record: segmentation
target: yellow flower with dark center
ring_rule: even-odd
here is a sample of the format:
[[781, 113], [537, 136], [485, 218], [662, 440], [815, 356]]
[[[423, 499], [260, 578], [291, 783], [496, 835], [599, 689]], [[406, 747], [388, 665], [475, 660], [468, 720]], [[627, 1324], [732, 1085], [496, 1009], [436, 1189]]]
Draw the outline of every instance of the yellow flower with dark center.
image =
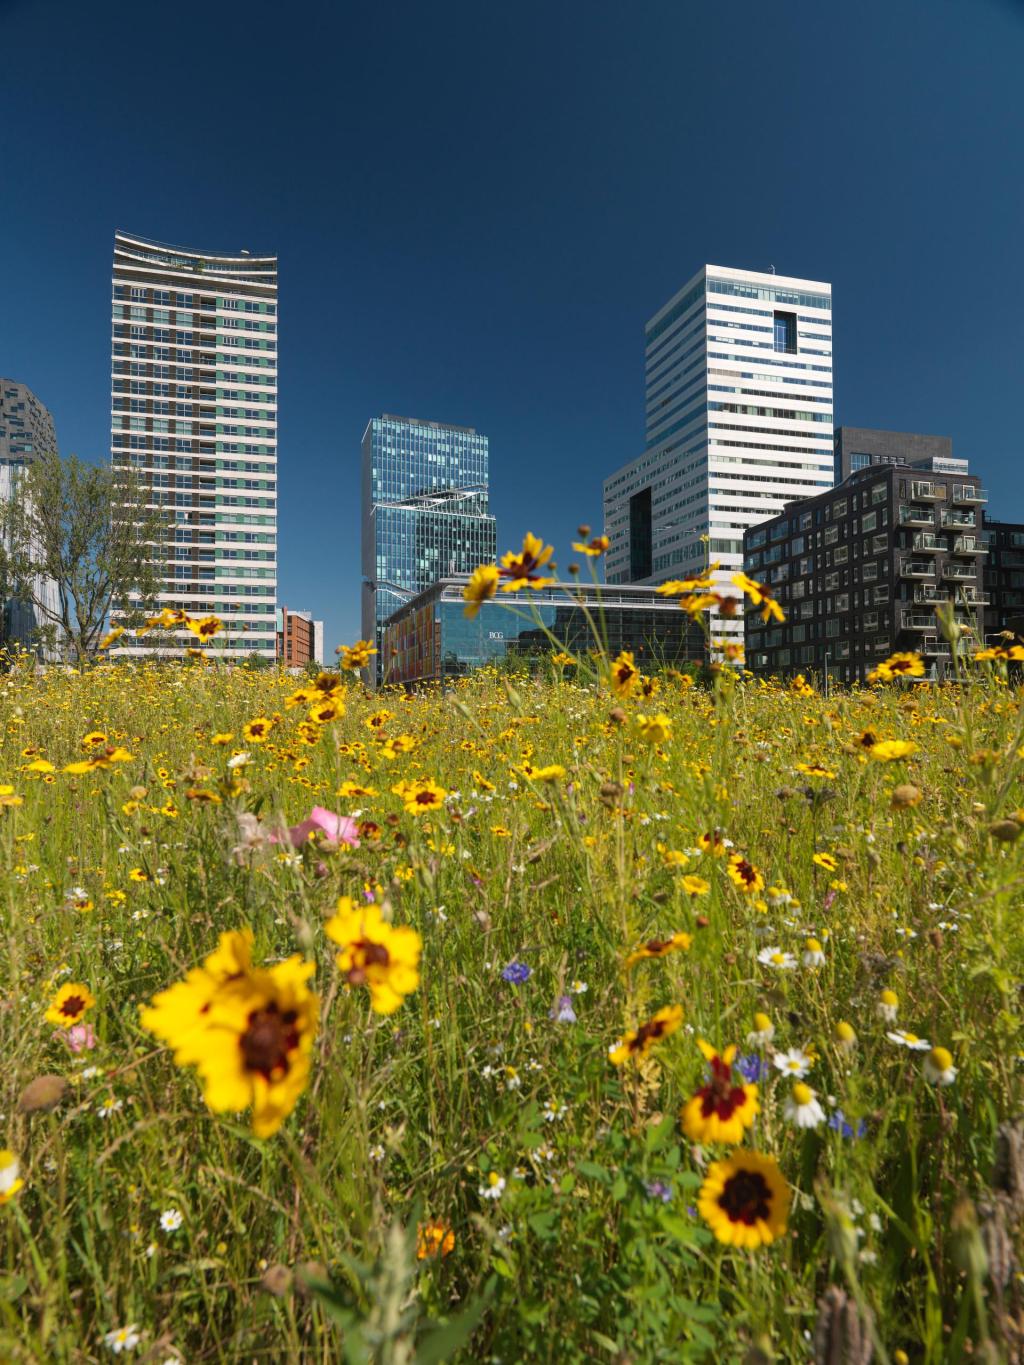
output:
[[558, 764], [552, 764], [541, 767], [534, 767], [528, 763], [523, 765], [522, 771], [530, 780], [550, 783], [565, 777], [566, 771], [564, 767]]
[[420, 815], [442, 808], [448, 791], [429, 779], [423, 779], [410, 784], [398, 784], [404, 789], [398, 793], [402, 798], [405, 809], [409, 814]]
[[660, 855], [665, 866], [674, 870], [678, 870], [688, 865], [690, 860], [688, 855], [682, 851], [673, 849], [660, 842], [656, 846], [656, 850]]
[[347, 984], [352, 987], [367, 986], [374, 1012], [385, 1015], [394, 1013], [419, 984], [419, 963], [422, 947], [421, 936], [409, 926], [393, 926], [383, 919], [378, 904], [358, 906], [348, 897], [343, 895], [337, 903], [337, 913], [324, 925], [327, 936], [342, 948], [336, 959], [338, 967]]
[[224, 623], [213, 614], [200, 619], [189, 619], [186, 624], [188, 630], [200, 640], [204, 642], [212, 638], [224, 627]]
[[455, 1236], [450, 1227], [440, 1221], [430, 1221], [417, 1225], [417, 1260], [431, 1259], [448, 1256], [455, 1247]]
[[318, 696], [317, 692], [311, 687], [300, 687], [284, 698], [285, 710], [290, 710], [299, 705], [304, 705], [313, 700]]
[[878, 761], [892, 761], [901, 760], [916, 752], [918, 746], [913, 741], [895, 740], [880, 740], [871, 745], [869, 752], [871, 758]]
[[221, 797], [215, 792], [209, 789], [193, 788], [186, 789], [186, 799], [199, 805], [216, 804], [221, 804]]
[[573, 550], [590, 557], [598, 557], [602, 555], [608, 550], [610, 543], [609, 537], [602, 535], [593, 537], [589, 542], [573, 542]]
[[350, 779], [343, 782], [337, 790], [336, 795], [343, 798], [367, 798], [377, 795], [376, 789], [361, 784]]
[[343, 690], [343, 684], [339, 674], [326, 670], [322, 670], [313, 678], [312, 688], [313, 694], [323, 697], [335, 697]]
[[23, 771], [30, 772], [51, 773], [55, 770], [54, 765], [47, 760], [38, 758], [23, 766]]
[[680, 1114], [683, 1131], [692, 1142], [734, 1145], [742, 1142], [745, 1129], [752, 1125], [760, 1109], [757, 1084], [737, 1083], [733, 1075], [733, 1065], [737, 1050], [736, 1045], [730, 1045], [720, 1054], [703, 1039], [698, 1039], [698, 1046], [709, 1065], [709, 1076], [705, 1083], [683, 1107]]
[[629, 1058], [646, 1055], [654, 1045], [680, 1028], [683, 1018], [683, 1010], [681, 1005], [673, 1004], [659, 1010], [637, 1030], [625, 1032], [624, 1036], [609, 1048], [609, 1060], [616, 1066], [622, 1066]]
[[234, 738], [234, 732], [220, 732], [213, 735], [210, 741], [212, 745], [223, 746], [229, 744]]
[[636, 668], [633, 653], [625, 650], [620, 652], [611, 665], [610, 681], [612, 689], [618, 696], [628, 696], [640, 679], [640, 671]]
[[61, 986], [44, 1015], [46, 1021], [58, 1027], [67, 1028], [79, 1022], [95, 1003], [95, 998], [87, 986], [77, 982], [69, 982]]
[[107, 745], [107, 735], [103, 732], [97, 731], [93, 731], [84, 736], [79, 747], [88, 752]]
[[485, 776], [475, 769], [472, 774], [474, 785], [484, 792], [492, 792], [496, 790], [496, 785], [488, 780]]
[[1024, 646], [1018, 645], [1009, 646], [1003, 645], [991, 646], [978, 651], [972, 656], [975, 662], [998, 661], [1019, 661], [1024, 660]]
[[482, 604], [495, 596], [500, 576], [497, 566], [492, 564], [487, 564], [476, 567], [464, 588], [462, 594], [465, 601], [464, 615], [471, 619], [476, 617]]
[[506, 581], [502, 585], [502, 592], [516, 591], [522, 587], [538, 589], [556, 582], [553, 578], [540, 575], [538, 571], [548, 564], [553, 553], [553, 547], [544, 545], [543, 541], [528, 531], [523, 539], [522, 548], [519, 554], [509, 551], [502, 558], [498, 576]]
[[714, 573], [719, 570], [720, 564], [716, 561], [698, 576], [684, 580], [671, 580], [658, 586], [655, 591], [660, 595], [673, 596], [684, 596], [697, 593], [706, 593], [714, 587]]
[[673, 952], [688, 950], [692, 944], [692, 936], [684, 931], [677, 931], [668, 938], [664, 939], [652, 938], [631, 953], [627, 957], [625, 965], [627, 969], [642, 960], [647, 959], [664, 957]]
[[890, 681], [898, 676], [919, 677], [925, 674], [925, 665], [920, 655], [914, 652], [900, 652], [892, 655], [887, 659], [881, 662], [867, 674], [867, 682], [873, 683]]
[[394, 718], [394, 713], [385, 709], [375, 711], [363, 721], [365, 726], [373, 732], [380, 732], [385, 728], [388, 722]]
[[151, 876], [141, 868], [136, 867], [131, 869], [128, 875], [130, 881], [141, 883], [146, 883], [152, 880]]
[[730, 878], [744, 893], [751, 894], [762, 890], [765, 884], [763, 876], [755, 867], [740, 855], [734, 854], [730, 856], [727, 870]]
[[401, 755], [412, 752], [417, 746], [417, 741], [412, 735], [402, 734], [387, 739], [380, 748], [381, 755], [390, 761]]
[[785, 615], [768, 587], [751, 579], [745, 574], [741, 572], [732, 576], [731, 581], [747, 595], [755, 607], [761, 607], [760, 615], [763, 622], [767, 623], [771, 618], [781, 623], [785, 621]]
[[719, 1242], [741, 1248], [755, 1249], [773, 1242], [785, 1234], [791, 1193], [774, 1159], [753, 1150], [737, 1149], [728, 1158], [711, 1163], [698, 1196], [698, 1211]]
[[353, 671], [361, 669], [369, 665], [371, 657], [378, 652], [370, 640], [359, 640], [353, 646], [344, 645], [339, 647], [338, 652], [340, 656], [340, 667], [346, 670]]
[[251, 933], [245, 931], [222, 934], [218, 949], [183, 980], [157, 996], [141, 1013], [142, 1025], [173, 1047], [178, 1065], [195, 1064], [203, 1083], [205, 1102], [214, 1113], [252, 1109], [253, 1134], [262, 1138], [275, 1133], [305, 1090], [318, 1020], [319, 999], [307, 984], [316, 967], [296, 956], [266, 968], [252, 968], [250, 956]]
[[807, 763], [800, 762], [795, 765], [795, 770], [808, 776], [831, 779], [836, 777], [836, 773], [828, 769], [823, 765], [817, 762]]
[[308, 715], [310, 721], [317, 725], [325, 725], [341, 717], [345, 712], [345, 705], [340, 698], [328, 698], [310, 708]]
[[0, 784], [0, 809], [11, 807], [17, 807], [23, 805], [23, 798], [15, 793], [13, 786], [9, 784]]
[[654, 745], [662, 745], [670, 739], [672, 734], [672, 722], [669, 716], [663, 713], [659, 713], [653, 716], [637, 716], [637, 727], [643, 739], [648, 743]]
[[821, 867], [829, 871], [836, 871], [839, 865], [837, 860], [830, 854], [826, 852], [820, 852], [813, 855], [812, 862]]
[[259, 744], [266, 742], [273, 727], [273, 721], [265, 716], [259, 716], [243, 724], [242, 732], [243, 739], [246, 743]]
[[715, 829], [699, 836], [697, 842], [702, 851], [716, 857], [722, 856], [727, 852], [727, 848], [723, 831], [719, 829]]
[[120, 746], [93, 750], [88, 758], [65, 765], [63, 772], [75, 775], [81, 775], [93, 771], [109, 769], [113, 764], [132, 761], [133, 755]]

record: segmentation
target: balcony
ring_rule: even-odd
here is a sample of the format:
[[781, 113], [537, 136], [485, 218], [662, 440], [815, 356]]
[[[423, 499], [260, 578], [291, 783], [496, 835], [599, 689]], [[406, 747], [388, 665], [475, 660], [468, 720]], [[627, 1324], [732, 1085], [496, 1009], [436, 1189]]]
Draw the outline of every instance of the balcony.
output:
[[954, 503], [972, 505], [981, 505], [988, 501], [988, 491], [972, 485], [952, 485], [950, 501]]
[[937, 586], [927, 585], [920, 585], [915, 588], [913, 599], [915, 603], [931, 605], [947, 601], [951, 598], [949, 592]]
[[919, 651], [927, 657], [942, 660], [951, 660], [951, 652], [949, 644], [944, 640], [936, 636], [926, 637], [919, 643]]
[[969, 564], [951, 564], [947, 563], [942, 565], [942, 577], [948, 579], [952, 582], [973, 582], [978, 576], [978, 570]]
[[951, 552], [956, 555], [972, 556], [988, 554], [988, 545], [978, 537], [968, 536], [958, 536], [954, 541]]
[[911, 611], [903, 611], [901, 615], [901, 627], [905, 630], [917, 630], [934, 631], [936, 626], [936, 619], [933, 613], [922, 613]]
[[904, 560], [901, 565], [900, 572], [902, 577], [916, 578], [933, 577], [936, 571], [934, 562], [930, 563], [926, 561], [917, 562], [910, 560]]
[[900, 521], [901, 525], [918, 526], [927, 526], [934, 525], [935, 521], [933, 509], [927, 507], [900, 506]]
[[912, 550], [923, 553], [938, 553], [945, 549], [945, 545], [933, 534], [920, 533], [913, 536], [912, 543]]
[[938, 484], [928, 481], [912, 481], [911, 486], [911, 497], [915, 499], [935, 501], [946, 501], [946, 488], [944, 484]]
[[976, 528], [978, 524], [976, 513], [972, 511], [951, 510], [941, 509], [941, 525], [945, 528], [970, 530]]

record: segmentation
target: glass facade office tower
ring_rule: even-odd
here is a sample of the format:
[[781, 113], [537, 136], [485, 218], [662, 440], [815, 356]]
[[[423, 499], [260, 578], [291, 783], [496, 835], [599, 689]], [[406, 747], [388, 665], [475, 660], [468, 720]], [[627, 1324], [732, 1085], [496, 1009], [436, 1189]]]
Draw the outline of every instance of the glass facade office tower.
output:
[[[706, 265], [646, 324], [646, 451], [604, 481], [604, 528], [611, 542], [606, 561], [608, 583], [656, 583], [687, 576], [700, 568], [706, 553], [722, 564], [722, 583], [743, 567], [743, 530], [777, 513], [789, 500], [815, 495], [834, 483], [831, 288], [827, 283]], [[718, 637], [741, 635], [742, 619], [712, 621]]]
[[383, 656], [383, 625], [394, 611], [437, 580], [454, 574], [469, 573], [481, 563], [494, 562], [496, 551], [496, 524], [488, 509], [489, 439], [470, 428], [387, 415], [370, 420], [362, 440], [362, 636], [377, 645], [376, 681], [387, 681], [389, 663]]
[[[17, 496], [20, 472], [35, 459], [45, 454], [57, 454], [57, 443], [53, 419], [48, 409], [27, 386], [17, 381], [0, 378], [0, 500], [9, 500]], [[48, 624], [48, 620], [32, 603], [12, 599], [0, 604], [2, 618], [1, 640], [28, 646], [33, 643], [33, 634], [37, 628]], [[39, 577], [35, 580], [34, 591], [54, 613], [58, 608], [57, 585], [52, 579]]]
[[[149, 489], [150, 505], [166, 510], [168, 527], [160, 605], [182, 609], [194, 616], [217, 614], [227, 627], [206, 649], [220, 657], [275, 656], [277, 569], [277, 257], [223, 256], [170, 247], [118, 232], [115, 236], [112, 309], [112, 462], [117, 467], [135, 469]], [[175, 631], [158, 643], [150, 635], [111, 652], [120, 654], [177, 653], [195, 641], [186, 631]]]

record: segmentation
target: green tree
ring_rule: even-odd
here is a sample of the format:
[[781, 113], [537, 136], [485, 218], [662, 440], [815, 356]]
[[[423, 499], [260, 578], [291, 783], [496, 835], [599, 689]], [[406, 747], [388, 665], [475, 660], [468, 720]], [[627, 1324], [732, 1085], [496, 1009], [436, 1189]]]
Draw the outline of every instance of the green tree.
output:
[[[11, 597], [34, 606], [41, 633], [59, 637], [75, 662], [83, 663], [94, 657], [111, 609], [137, 615], [151, 608], [159, 588], [166, 524], [160, 511], [146, 507], [147, 487], [133, 472], [47, 453], [26, 466], [18, 478], [11, 497], [0, 505], [0, 583]], [[56, 594], [46, 590], [46, 579], [55, 585]]]

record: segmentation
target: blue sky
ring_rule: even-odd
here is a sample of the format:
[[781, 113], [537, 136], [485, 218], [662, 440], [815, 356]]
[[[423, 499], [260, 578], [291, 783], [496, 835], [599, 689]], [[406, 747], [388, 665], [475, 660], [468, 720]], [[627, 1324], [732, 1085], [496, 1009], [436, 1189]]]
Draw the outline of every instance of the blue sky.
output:
[[114, 227], [197, 249], [275, 251], [280, 255], [280, 597], [325, 618], [327, 649], [359, 634], [359, 445], [368, 417], [384, 411], [473, 425], [491, 437], [492, 497], [501, 547], [532, 528], [565, 549], [578, 521], [600, 525], [601, 477], [643, 449], [642, 324], [704, 261], [833, 281], [837, 422], [944, 433], [987, 479], [993, 514], [1024, 519], [1020, 486], [1023, 278], [1024, 5], [995, 0], [858, 0], [857, 4], [588, 0], [331, 3], [156, 6], [115, 0], [0, 0], [0, 166], [3, 172], [0, 374], [26, 381], [54, 411], [62, 450], [105, 458], [109, 440], [109, 290]]

